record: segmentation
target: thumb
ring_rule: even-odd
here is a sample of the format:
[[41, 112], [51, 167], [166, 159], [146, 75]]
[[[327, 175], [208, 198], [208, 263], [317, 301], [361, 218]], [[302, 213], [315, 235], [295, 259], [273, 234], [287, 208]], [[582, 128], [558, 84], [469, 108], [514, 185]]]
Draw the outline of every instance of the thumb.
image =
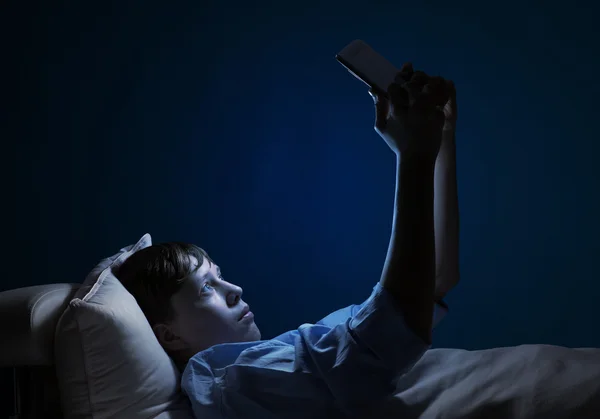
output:
[[381, 132], [383, 132], [386, 128], [389, 111], [389, 102], [385, 96], [380, 96], [371, 90], [370, 89], [369, 93], [372, 97], [374, 101], [375, 105], [376, 112], [375, 119], [375, 129]]

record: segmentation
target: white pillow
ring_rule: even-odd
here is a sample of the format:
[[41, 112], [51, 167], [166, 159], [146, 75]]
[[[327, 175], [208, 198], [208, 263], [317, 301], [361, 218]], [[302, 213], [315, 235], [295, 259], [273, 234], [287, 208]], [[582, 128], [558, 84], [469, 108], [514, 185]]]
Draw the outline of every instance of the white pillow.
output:
[[143, 313], [134, 298], [124, 287], [113, 273], [132, 253], [151, 245], [151, 237], [147, 233], [135, 245], [124, 248], [117, 254], [101, 261], [87, 277], [58, 322], [55, 340], [55, 359], [59, 386], [65, 418], [117, 418], [136, 419], [155, 417], [193, 417], [188, 402], [180, 391], [180, 374], [174, 363], [161, 347]]

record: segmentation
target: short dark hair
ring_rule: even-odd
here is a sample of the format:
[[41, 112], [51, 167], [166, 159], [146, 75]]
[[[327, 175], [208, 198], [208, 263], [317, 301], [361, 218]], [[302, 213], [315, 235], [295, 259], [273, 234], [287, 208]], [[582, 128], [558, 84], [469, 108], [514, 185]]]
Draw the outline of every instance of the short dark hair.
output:
[[[134, 297], [148, 320], [151, 326], [171, 320], [173, 315], [170, 300], [173, 295], [178, 292], [187, 277], [197, 270], [204, 262], [205, 257], [211, 265], [214, 263], [204, 250], [195, 245], [177, 242], [170, 242], [153, 245], [135, 252], [127, 259], [115, 273], [118, 279]], [[198, 265], [194, 266], [192, 257], [197, 259]]]

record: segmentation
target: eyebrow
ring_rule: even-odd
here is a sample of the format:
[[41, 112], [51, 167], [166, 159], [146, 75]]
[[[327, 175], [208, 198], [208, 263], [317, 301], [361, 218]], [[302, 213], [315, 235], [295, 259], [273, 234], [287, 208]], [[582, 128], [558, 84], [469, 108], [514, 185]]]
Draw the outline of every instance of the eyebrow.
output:
[[[203, 281], [205, 281], [207, 278], [209, 276], [210, 272], [208, 272], [202, 276], [201, 279]], [[221, 270], [219, 266], [217, 266], [217, 272], [218, 276], [221, 276]]]

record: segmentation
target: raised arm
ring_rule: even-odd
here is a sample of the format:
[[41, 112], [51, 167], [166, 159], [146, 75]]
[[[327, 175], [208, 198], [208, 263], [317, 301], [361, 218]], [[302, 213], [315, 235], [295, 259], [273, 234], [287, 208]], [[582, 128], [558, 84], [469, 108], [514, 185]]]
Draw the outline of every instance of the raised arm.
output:
[[434, 174], [435, 164], [442, 140], [442, 134], [445, 117], [441, 109], [449, 99], [445, 82], [442, 78], [430, 78], [421, 72], [414, 72], [409, 64], [404, 67], [388, 91], [389, 100], [380, 95], [376, 98], [377, 114], [375, 128], [396, 155], [396, 185], [392, 231], [387, 255], [380, 282], [395, 300], [408, 326], [413, 332], [427, 343], [431, 343], [435, 281], [434, 196]]
[[397, 158], [396, 189], [393, 222], [390, 241], [380, 283], [396, 300], [408, 326], [427, 343], [431, 343], [435, 281], [435, 253], [433, 213], [433, 189], [434, 167], [431, 163], [415, 163]]
[[447, 293], [451, 289], [458, 284], [460, 278], [459, 267], [459, 216], [456, 167], [455, 131], [457, 118], [456, 92], [453, 84], [449, 81], [449, 99], [444, 108], [445, 120], [442, 141], [435, 167], [434, 184], [434, 222], [436, 258], [436, 274], [435, 295], [436, 301], [440, 301]]

